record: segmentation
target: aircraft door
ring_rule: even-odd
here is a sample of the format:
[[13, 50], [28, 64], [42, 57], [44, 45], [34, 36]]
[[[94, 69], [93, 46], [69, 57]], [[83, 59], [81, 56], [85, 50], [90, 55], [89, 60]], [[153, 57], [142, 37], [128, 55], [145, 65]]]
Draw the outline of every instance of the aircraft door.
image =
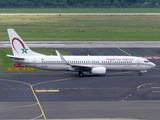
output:
[[137, 63], [138, 68], [140, 65], [140, 60], [138, 58]]
[[33, 67], [36, 67], [37, 59], [35, 57], [33, 60]]

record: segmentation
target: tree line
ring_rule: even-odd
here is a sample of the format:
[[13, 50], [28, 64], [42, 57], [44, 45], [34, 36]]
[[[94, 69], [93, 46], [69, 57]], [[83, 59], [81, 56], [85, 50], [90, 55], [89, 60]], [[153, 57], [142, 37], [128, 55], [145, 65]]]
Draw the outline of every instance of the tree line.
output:
[[78, 8], [89, 7], [98, 8], [102, 8], [109, 7], [107, 8], [116, 7], [132, 7], [134, 8], [139, 7], [144, 7], [159, 8], [160, 6], [160, 0], [0, 0], [0, 7], [3, 8], [25, 8], [23, 7], [30, 8], [40, 8], [38, 7], [47, 8], [68, 8], [73, 7]]

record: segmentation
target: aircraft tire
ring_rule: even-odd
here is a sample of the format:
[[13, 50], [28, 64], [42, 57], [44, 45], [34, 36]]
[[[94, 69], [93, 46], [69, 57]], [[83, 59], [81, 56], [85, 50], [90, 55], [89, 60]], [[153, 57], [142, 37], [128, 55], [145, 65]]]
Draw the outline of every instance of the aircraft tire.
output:
[[83, 77], [84, 75], [85, 74], [81, 71], [79, 71], [78, 75], [80, 76], [78, 77]]
[[142, 76], [142, 73], [139, 73], [139, 76]]

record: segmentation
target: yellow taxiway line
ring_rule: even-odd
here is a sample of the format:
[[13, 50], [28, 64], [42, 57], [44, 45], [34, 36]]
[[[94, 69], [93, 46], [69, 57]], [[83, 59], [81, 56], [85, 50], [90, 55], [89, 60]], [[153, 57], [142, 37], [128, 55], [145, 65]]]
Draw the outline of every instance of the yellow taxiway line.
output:
[[[30, 86], [30, 88], [35, 98], [40, 109], [42, 113], [40, 116], [38, 116], [38, 117], [42, 116], [43, 116], [44, 120], [47, 120], [46, 116], [43, 109], [37, 96], [33, 87], [34, 86], [26, 82], [18, 81], [14, 80], [0, 79], [2, 81], [14, 82], [19, 83], [25, 84]], [[36, 118], [37, 118], [37, 117], [36, 117]]]
[[35, 90], [35, 92], [59, 92], [59, 90]]
[[133, 56], [131, 55], [125, 51], [118, 47], [116, 48], [118, 49], [129, 56]]

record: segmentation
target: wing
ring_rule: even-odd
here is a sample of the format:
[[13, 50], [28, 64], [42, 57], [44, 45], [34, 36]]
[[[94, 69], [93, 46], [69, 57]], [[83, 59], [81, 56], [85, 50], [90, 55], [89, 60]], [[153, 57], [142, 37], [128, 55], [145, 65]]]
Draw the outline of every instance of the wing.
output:
[[75, 65], [68, 63], [60, 53], [56, 50], [57, 57], [58, 55], [60, 57], [63, 64], [70, 65], [71, 66], [71, 70], [78, 71], [89, 71], [93, 68], [91, 66], [87, 65]]
[[92, 67], [90, 66], [84, 65], [86, 66], [78, 65], [71, 65], [72, 68], [76, 71], [91, 71]]

